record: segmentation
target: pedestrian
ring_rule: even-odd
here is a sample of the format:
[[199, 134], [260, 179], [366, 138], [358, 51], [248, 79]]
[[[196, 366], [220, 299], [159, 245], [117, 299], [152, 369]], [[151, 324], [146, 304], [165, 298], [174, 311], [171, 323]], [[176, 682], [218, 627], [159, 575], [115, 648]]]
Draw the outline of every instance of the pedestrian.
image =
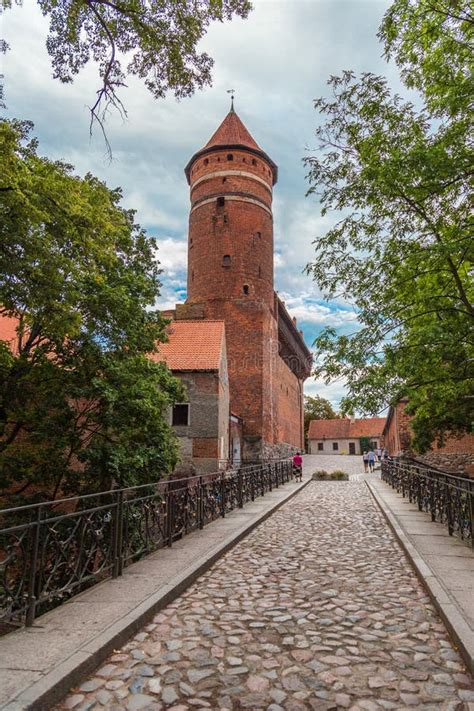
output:
[[379, 446], [376, 451], [378, 461], [381, 462], [382, 460], [382, 450]]
[[368, 464], [369, 470], [372, 474], [374, 472], [375, 462], [375, 454], [372, 449], [368, 452]]
[[389, 456], [388, 450], [385, 448], [383, 452], [383, 458], [386, 462], [388, 460]]
[[302, 481], [302, 466], [303, 460], [301, 455], [299, 451], [294, 455], [293, 460], [293, 468], [296, 482], [297, 481]]
[[366, 474], [368, 471], [368, 454], [365, 450], [363, 453], [363, 457], [364, 471]]

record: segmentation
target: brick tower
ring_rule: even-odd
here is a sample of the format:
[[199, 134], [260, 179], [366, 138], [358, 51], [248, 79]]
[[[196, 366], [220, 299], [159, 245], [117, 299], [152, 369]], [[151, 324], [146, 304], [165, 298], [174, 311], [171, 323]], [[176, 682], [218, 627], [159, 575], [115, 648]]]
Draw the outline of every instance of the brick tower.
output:
[[[185, 318], [221, 319], [225, 320], [230, 385], [231, 411], [243, 419], [243, 458], [252, 459], [283, 453], [282, 444], [301, 448], [302, 384], [306, 370], [296, 363], [294, 349], [287, 352], [287, 364], [282, 360], [284, 348], [279, 337], [279, 312], [285, 312], [287, 325], [294, 338], [306, 351], [302, 357], [310, 357], [303, 340], [274, 291], [273, 280], [273, 236], [272, 191], [277, 179], [277, 166], [254, 140], [234, 110], [232, 105], [230, 112], [205, 146], [192, 156], [185, 170], [190, 188], [191, 207], [189, 222], [188, 255], [188, 297], [182, 313]], [[288, 410], [288, 435], [283, 431], [280, 413], [286, 409], [281, 403], [282, 377], [286, 394], [293, 399], [293, 411]], [[288, 372], [282, 373], [282, 364]]]

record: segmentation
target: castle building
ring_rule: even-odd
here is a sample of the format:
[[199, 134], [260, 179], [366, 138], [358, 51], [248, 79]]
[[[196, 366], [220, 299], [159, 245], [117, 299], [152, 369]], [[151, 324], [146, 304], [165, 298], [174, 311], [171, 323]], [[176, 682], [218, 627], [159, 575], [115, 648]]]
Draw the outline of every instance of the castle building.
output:
[[241, 421], [241, 441], [231, 443], [231, 457], [237, 450], [241, 459], [250, 460], [285, 455], [304, 446], [303, 417], [303, 384], [311, 369], [311, 355], [297, 326], [274, 290], [274, 258], [272, 197], [278, 174], [277, 166], [253, 139], [232, 106], [230, 111], [206, 145], [192, 156], [185, 169], [190, 191], [188, 254], [187, 300], [170, 315], [177, 321], [209, 320], [224, 322], [232, 418]]

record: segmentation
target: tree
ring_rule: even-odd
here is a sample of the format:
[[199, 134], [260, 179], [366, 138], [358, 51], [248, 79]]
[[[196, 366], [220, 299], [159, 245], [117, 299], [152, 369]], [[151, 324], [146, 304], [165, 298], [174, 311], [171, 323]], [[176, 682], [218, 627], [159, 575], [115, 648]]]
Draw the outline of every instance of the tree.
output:
[[333, 419], [338, 417], [331, 404], [328, 400], [318, 395], [314, 396], [304, 396], [304, 429], [305, 445], [307, 448], [307, 441], [309, 425], [311, 420], [326, 419]]
[[183, 397], [181, 386], [162, 363], [154, 362], [148, 357], [165, 338], [165, 322], [153, 307], [159, 291], [159, 267], [154, 255], [156, 244], [134, 221], [134, 212], [120, 207], [121, 190], [111, 190], [91, 175], [79, 179], [70, 166], [37, 156], [35, 140], [27, 141], [31, 124], [2, 121], [0, 125], [0, 305], [0, 315], [15, 327], [13, 342], [0, 341], [0, 486], [4, 493], [27, 495], [32, 491], [45, 498], [83, 490], [92, 491], [116, 485], [135, 485], [155, 480], [172, 469], [177, 459], [176, 440], [166, 418], [169, 405]]
[[[98, 66], [101, 84], [91, 110], [91, 126], [94, 119], [102, 126], [107, 111], [111, 106], [126, 112], [117, 91], [124, 86], [127, 76], [134, 75], [142, 79], [155, 98], [162, 98], [170, 90], [179, 98], [190, 96], [196, 89], [210, 84], [213, 60], [207, 53], [198, 51], [197, 47], [211, 22], [229, 20], [235, 15], [246, 18], [251, 8], [250, 0], [194, 0], [190, 2], [182, 0], [71, 0], [65, 3], [54, 0], [37, 0], [43, 15], [49, 17], [50, 23], [46, 45], [52, 60], [54, 77], [65, 83], [70, 83], [83, 67], [93, 60]], [[0, 7], [10, 8], [13, 0], [0, 0]]]
[[[341, 404], [343, 412], [355, 410], [372, 415], [404, 396], [413, 415], [414, 447], [424, 452], [436, 437], [441, 444], [448, 431], [463, 432], [472, 429], [474, 380], [474, 290], [471, 271], [474, 257], [473, 225], [470, 198], [474, 164], [472, 145], [472, 114], [463, 91], [450, 83], [465, 74], [472, 22], [432, 11], [429, 15], [430, 0], [419, 3], [397, 0], [389, 11], [381, 30], [387, 53], [394, 53], [409, 84], [425, 92], [426, 106], [421, 111], [391, 92], [384, 78], [365, 73], [358, 81], [351, 71], [329, 80], [333, 98], [316, 100], [316, 107], [325, 117], [325, 124], [318, 128], [319, 154], [306, 159], [311, 193], [320, 194], [323, 214], [332, 209], [341, 220], [316, 242], [316, 260], [307, 268], [330, 298], [337, 294], [355, 302], [362, 329], [349, 336], [338, 337], [333, 329], [327, 329], [316, 339], [321, 365], [315, 372], [328, 380], [343, 377], [348, 385], [348, 394]], [[413, 29], [421, 11], [426, 21], [419, 36]], [[441, 59], [440, 48], [451, 49], [451, 54]], [[430, 45], [434, 25], [437, 29], [436, 40]], [[456, 3], [456, 11], [466, 7], [465, 3]]]

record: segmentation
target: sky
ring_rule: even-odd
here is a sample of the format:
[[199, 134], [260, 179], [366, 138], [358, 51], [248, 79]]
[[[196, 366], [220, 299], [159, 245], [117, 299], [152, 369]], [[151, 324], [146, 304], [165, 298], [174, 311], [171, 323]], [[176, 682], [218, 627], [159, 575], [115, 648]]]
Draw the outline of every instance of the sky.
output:
[[[313, 242], [337, 220], [336, 216], [321, 217], [317, 196], [306, 197], [308, 187], [302, 158], [316, 152], [315, 129], [320, 119], [314, 108], [314, 98], [327, 95], [327, 78], [348, 69], [385, 74], [396, 91], [401, 89], [397, 70], [382, 58], [382, 48], [375, 35], [389, 2], [385, 0], [253, 0], [254, 9], [246, 20], [212, 24], [200, 47], [214, 58], [213, 85], [180, 102], [171, 95], [156, 101], [138, 79], [130, 78], [120, 95], [128, 114], [125, 120], [113, 113], [108, 117], [107, 130], [114, 157], [109, 161], [99, 129], [89, 138], [89, 109], [99, 85], [95, 66], [87, 66], [70, 85], [63, 85], [52, 78], [52, 69], [45, 45], [48, 23], [32, 0], [25, 0], [23, 6], [7, 10], [2, 19], [1, 35], [11, 47], [2, 60], [8, 116], [33, 121], [41, 155], [71, 163], [79, 175], [92, 172], [112, 187], [122, 186], [124, 206], [137, 210], [136, 220], [159, 241], [158, 257], [163, 268], [160, 307], [169, 308], [186, 297], [187, 226], [189, 210], [189, 193], [183, 170], [190, 157], [205, 144], [229, 110], [228, 88], [236, 89], [235, 109], [252, 135], [279, 166], [279, 179], [274, 191], [275, 287], [292, 315], [296, 316], [309, 347], [325, 325], [334, 326], [341, 334], [357, 330], [357, 316], [349, 303], [325, 301], [316, 284], [302, 271], [315, 254]], [[345, 390], [342, 382], [326, 384], [311, 377], [306, 383], [305, 393], [326, 396], [336, 408]]]

